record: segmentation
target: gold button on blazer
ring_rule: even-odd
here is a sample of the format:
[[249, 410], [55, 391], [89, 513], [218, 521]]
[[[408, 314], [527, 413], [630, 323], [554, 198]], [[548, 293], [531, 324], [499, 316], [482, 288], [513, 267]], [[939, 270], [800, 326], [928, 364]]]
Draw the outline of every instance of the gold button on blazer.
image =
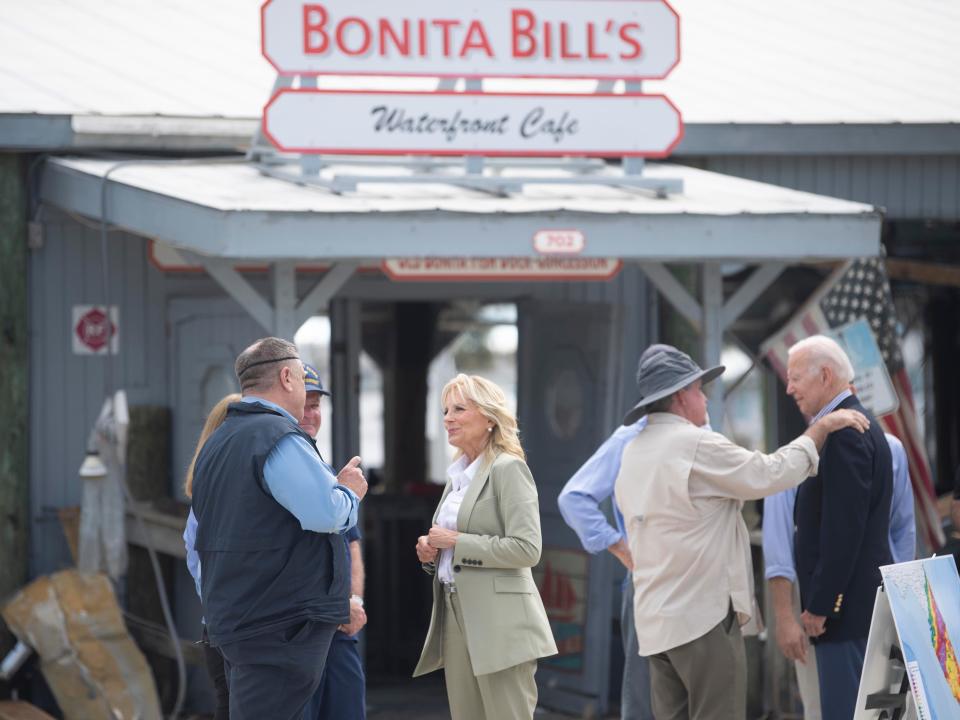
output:
[[[475, 676], [493, 673], [527, 661], [556, 654], [557, 650], [541, 598], [530, 569], [539, 562], [542, 545], [538, 497], [534, 480], [526, 463], [517, 457], [502, 453], [480, 468], [470, 484], [457, 515], [458, 537], [453, 556], [454, 577], [464, 621], [467, 647]], [[442, 636], [444, 603], [442, 586], [434, 575], [433, 584], [433, 606], [430, 624], [421, 657], [413, 675], [417, 676], [443, 668]], [[437, 509], [442, 505], [451, 489], [449, 481]]]

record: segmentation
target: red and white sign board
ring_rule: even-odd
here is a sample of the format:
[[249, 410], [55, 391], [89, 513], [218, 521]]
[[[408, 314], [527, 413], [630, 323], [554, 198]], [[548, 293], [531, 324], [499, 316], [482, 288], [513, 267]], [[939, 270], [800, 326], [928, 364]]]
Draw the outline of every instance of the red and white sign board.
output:
[[670, 72], [680, 59], [679, 17], [665, 0], [526, 0], [405, 0], [328, 0], [320, 3], [301, 0], [267, 0], [262, 7], [262, 54], [282, 74], [401, 75], [453, 77], [539, 77], [635, 79], [662, 79]]
[[562, 155], [667, 157], [683, 136], [681, 113], [664, 95], [554, 94], [523, 95], [504, 93], [356, 91], [305, 89], [282, 89], [264, 107], [263, 132], [279, 150], [297, 153], [482, 155], [491, 156], [553, 156]]
[[622, 267], [622, 261], [617, 259], [598, 258], [543, 257], [469, 258], [404, 258], [388, 259], [383, 262], [382, 270], [394, 281], [497, 281], [608, 280], [616, 275]]
[[117, 306], [110, 305], [109, 318], [105, 306], [87, 305], [75, 305], [72, 309], [72, 346], [74, 354], [85, 355], [99, 355], [106, 354], [109, 344], [109, 351], [113, 354], [117, 354], [119, 349], [118, 340], [119, 313]]

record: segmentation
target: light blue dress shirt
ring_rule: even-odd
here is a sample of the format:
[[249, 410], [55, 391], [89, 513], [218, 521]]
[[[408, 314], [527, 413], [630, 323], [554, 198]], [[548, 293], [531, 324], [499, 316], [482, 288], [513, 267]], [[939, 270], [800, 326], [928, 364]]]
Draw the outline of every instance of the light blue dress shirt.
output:
[[[794, 553], [794, 509], [798, 487], [765, 498], [762, 532], [766, 579], [782, 576], [795, 584], [797, 580]], [[889, 543], [894, 564], [915, 559], [916, 545], [916, 533], [913, 497], [906, 454], [902, 443], [893, 435], [884, 433], [891, 450], [893, 469], [893, 486], [889, 532]], [[832, 409], [851, 393], [840, 395], [816, 417], [821, 417]]]
[[[268, 456], [263, 469], [264, 481], [273, 498], [298, 519], [303, 530], [324, 533], [341, 533], [356, 524], [359, 502], [357, 496], [346, 487], [338, 484], [336, 477], [321, 459], [312, 444], [299, 434], [288, 434], [280, 439]], [[253, 402], [280, 412], [297, 426], [297, 420], [289, 413], [278, 405], [254, 396], [243, 397], [243, 402]]]
[[[263, 471], [265, 483], [273, 498], [298, 519], [303, 530], [324, 533], [341, 533], [356, 525], [359, 501], [356, 495], [346, 487], [338, 484], [337, 479], [328, 465], [324, 463], [310, 443], [300, 435], [291, 434], [283, 437], [268, 455]], [[201, 571], [201, 562], [195, 547], [197, 520], [191, 507], [183, 537], [185, 544], [188, 569], [195, 582], [199, 594]], [[296, 424], [296, 419], [279, 405], [253, 396], [243, 397], [243, 402], [254, 402], [279, 412]]]
[[623, 518], [616, 504], [612, 503], [616, 527], [611, 526], [599, 505], [614, 493], [615, 483], [620, 470], [622, 456], [626, 445], [636, 437], [646, 425], [648, 417], [644, 416], [631, 426], [621, 426], [608, 438], [566, 484], [558, 499], [559, 509], [564, 520], [576, 533], [584, 549], [591, 553], [598, 553], [626, 537]]
[[201, 561], [198, 553], [195, 548], [195, 544], [198, 524], [196, 517], [191, 506], [189, 513], [185, 529], [183, 535], [186, 553], [186, 562], [188, 570], [195, 583], [196, 590], [198, 597], [201, 596]]

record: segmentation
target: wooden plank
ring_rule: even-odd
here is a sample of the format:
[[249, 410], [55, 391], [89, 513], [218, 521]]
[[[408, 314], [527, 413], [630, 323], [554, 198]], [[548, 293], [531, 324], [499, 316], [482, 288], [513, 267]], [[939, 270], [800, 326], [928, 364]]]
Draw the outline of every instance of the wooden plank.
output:
[[886, 263], [889, 276], [893, 279], [910, 281], [933, 285], [940, 285], [956, 287], [960, 287], [960, 266], [918, 261], [895, 259], [887, 259]]
[[[141, 512], [150, 543], [158, 553], [182, 559], [186, 558], [184, 542], [182, 536], [185, 523], [185, 518], [181, 516], [176, 516], [150, 509], [142, 508]], [[140, 525], [136, 520], [132, 509], [126, 511], [125, 530], [128, 543], [135, 546], [146, 547], [148, 543]]]
[[[154, 653], [164, 658], [175, 660], [176, 656], [173, 644], [165, 626], [144, 620], [125, 613], [124, 617], [129, 633], [139, 647], [145, 654]], [[203, 646], [194, 641], [178, 638], [182, 655], [187, 665], [200, 666], [205, 665]]]
[[25, 701], [0, 701], [0, 720], [54, 720], [54, 718], [30, 703]]

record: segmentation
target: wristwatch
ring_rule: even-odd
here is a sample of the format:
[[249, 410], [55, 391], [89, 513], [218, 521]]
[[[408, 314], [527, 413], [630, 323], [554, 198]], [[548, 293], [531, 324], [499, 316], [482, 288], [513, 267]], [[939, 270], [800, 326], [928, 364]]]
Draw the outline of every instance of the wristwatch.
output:
[[353, 593], [350, 597], [350, 602], [356, 602], [361, 608], [365, 605], [362, 597]]

